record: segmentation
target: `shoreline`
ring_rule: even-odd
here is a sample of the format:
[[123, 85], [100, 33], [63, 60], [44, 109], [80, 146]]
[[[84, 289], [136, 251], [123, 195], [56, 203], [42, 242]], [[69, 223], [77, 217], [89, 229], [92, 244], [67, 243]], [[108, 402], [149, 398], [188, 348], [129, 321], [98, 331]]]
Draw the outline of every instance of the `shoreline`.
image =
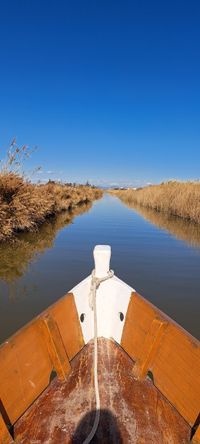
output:
[[109, 193], [117, 197], [127, 204], [138, 205], [144, 208], [148, 208], [159, 212], [178, 217], [187, 221], [191, 221], [197, 224], [200, 224], [200, 182], [186, 182], [170, 181], [156, 185], [151, 185], [143, 188], [133, 189], [128, 189], [120, 190], [122, 189], [109, 190]]
[[18, 233], [25, 232], [32, 232], [37, 231], [42, 224], [50, 218], [55, 216], [63, 212], [72, 210], [80, 205], [91, 202], [102, 197], [104, 192], [101, 189], [87, 185], [67, 184], [50, 181], [45, 184], [34, 184], [24, 179], [23, 177], [11, 172], [4, 174], [0, 173], [0, 243], [8, 241], [14, 240]]

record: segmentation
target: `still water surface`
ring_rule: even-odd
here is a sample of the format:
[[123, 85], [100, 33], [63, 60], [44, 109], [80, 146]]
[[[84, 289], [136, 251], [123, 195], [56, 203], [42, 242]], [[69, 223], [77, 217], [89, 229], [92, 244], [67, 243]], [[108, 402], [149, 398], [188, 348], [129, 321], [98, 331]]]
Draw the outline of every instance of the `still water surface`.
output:
[[63, 213], [54, 220], [43, 225], [39, 232], [32, 234], [20, 235], [16, 245], [0, 246], [0, 343], [40, 312], [59, 298], [90, 273], [93, 267], [92, 251], [95, 244], [110, 244], [112, 248], [112, 261], [111, 265], [117, 275], [165, 312], [195, 336], [200, 339], [200, 227], [144, 209], [138, 208], [129, 208], [116, 198], [106, 194], [103, 199], [98, 201], [91, 205], [81, 207], [78, 212], [83, 214], [69, 216]]

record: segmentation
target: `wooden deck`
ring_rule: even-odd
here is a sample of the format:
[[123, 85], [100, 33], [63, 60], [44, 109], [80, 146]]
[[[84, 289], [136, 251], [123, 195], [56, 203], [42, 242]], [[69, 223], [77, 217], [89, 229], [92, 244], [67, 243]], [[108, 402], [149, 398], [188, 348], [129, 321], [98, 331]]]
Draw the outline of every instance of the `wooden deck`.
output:
[[[134, 379], [132, 371], [133, 363], [126, 353], [111, 340], [99, 339], [99, 377], [101, 404], [101, 413], [100, 422], [97, 433], [92, 442], [94, 444], [120, 444], [124, 443], [139, 444], [185, 444], [190, 442], [190, 427], [158, 390], [148, 378], [141, 381]], [[14, 429], [14, 436], [17, 444], [82, 444], [93, 424], [95, 412], [95, 402], [93, 386], [93, 344], [91, 341], [71, 362], [72, 370], [66, 382], [62, 383], [56, 377], [50, 385], [17, 422]]]

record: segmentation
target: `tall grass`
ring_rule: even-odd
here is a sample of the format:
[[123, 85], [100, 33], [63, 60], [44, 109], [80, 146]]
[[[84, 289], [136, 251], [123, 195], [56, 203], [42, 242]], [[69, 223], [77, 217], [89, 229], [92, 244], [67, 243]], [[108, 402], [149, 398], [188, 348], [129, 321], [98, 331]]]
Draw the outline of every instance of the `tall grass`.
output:
[[72, 209], [81, 204], [89, 202], [102, 196], [102, 190], [86, 185], [74, 185], [57, 183], [52, 181], [45, 184], [34, 184], [26, 179], [21, 170], [22, 165], [24, 158], [30, 157], [27, 147], [17, 148], [14, 141], [8, 151], [6, 161], [2, 163], [0, 174], [0, 242], [11, 238], [17, 233], [21, 231], [33, 231], [48, 218], [66, 210]]
[[[0, 260], [1, 264], [0, 271], [0, 279], [11, 285], [9, 288], [9, 294], [13, 299], [12, 290], [12, 284], [16, 284], [16, 280], [22, 276], [31, 262], [33, 262], [38, 255], [43, 254], [47, 249], [52, 248], [58, 231], [69, 224], [72, 223], [75, 216], [83, 214], [91, 208], [92, 204], [91, 202], [79, 205], [70, 211], [64, 211], [56, 215], [56, 217], [46, 220], [36, 233], [33, 231], [24, 233], [17, 237], [14, 242], [5, 243], [1, 242], [0, 245]], [[16, 289], [14, 285], [14, 295]]]
[[135, 204], [162, 212], [189, 220], [199, 224], [200, 222], [200, 182], [186, 182], [170, 181], [168, 182], [157, 185], [148, 186], [141, 189], [135, 190], [130, 189], [124, 190], [114, 190], [110, 192], [117, 196], [126, 203], [131, 204]]

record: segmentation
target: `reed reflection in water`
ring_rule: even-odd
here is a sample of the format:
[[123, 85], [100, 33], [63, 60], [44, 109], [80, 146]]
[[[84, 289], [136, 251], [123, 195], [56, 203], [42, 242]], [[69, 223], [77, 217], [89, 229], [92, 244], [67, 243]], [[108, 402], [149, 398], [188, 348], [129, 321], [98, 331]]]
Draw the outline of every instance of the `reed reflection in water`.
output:
[[[105, 194], [104, 198], [89, 205], [78, 207], [76, 213], [63, 213], [43, 226], [37, 233], [19, 235], [17, 244], [0, 246], [0, 343], [26, 323], [62, 296], [90, 273], [94, 266], [93, 261], [92, 250], [96, 244], [110, 244], [112, 248], [112, 266], [117, 276], [126, 282], [154, 304], [183, 326], [195, 336], [200, 338], [199, 321], [199, 313], [200, 301], [199, 297], [200, 287], [199, 271], [200, 267], [200, 234], [198, 226], [181, 220], [177, 218], [169, 218], [164, 214], [142, 208], [129, 207], [116, 197]], [[77, 214], [82, 216], [73, 218]]]
[[[60, 213], [55, 217], [46, 222], [39, 228], [37, 232], [29, 233], [24, 233], [18, 236], [18, 238], [12, 243], [8, 243], [0, 244], [0, 279], [10, 285], [9, 287], [10, 291], [10, 298], [16, 297], [16, 291], [12, 291], [13, 287], [18, 279], [23, 276], [25, 272], [27, 272], [29, 265], [48, 249], [53, 248], [55, 238], [59, 231], [66, 226], [72, 223], [75, 216], [80, 215], [88, 211], [92, 207], [92, 203], [85, 203], [78, 206], [74, 209], [70, 211]], [[21, 290], [21, 297], [25, 289]]]
[[142, 216], [148, 221], [152, 223], [161, 229], [167, 230], [167, 231], [178, 239], [183, 241], [194, 247], [200, 247], [200, 225], [193, 223], [195, 222], [187, 221], [179, 217], [175, 216], [168, 215], [167, 213], [157, 211], [149, 208], [143, 207], [139, 205], [123, 202], [130, 208], [137, 212]]

